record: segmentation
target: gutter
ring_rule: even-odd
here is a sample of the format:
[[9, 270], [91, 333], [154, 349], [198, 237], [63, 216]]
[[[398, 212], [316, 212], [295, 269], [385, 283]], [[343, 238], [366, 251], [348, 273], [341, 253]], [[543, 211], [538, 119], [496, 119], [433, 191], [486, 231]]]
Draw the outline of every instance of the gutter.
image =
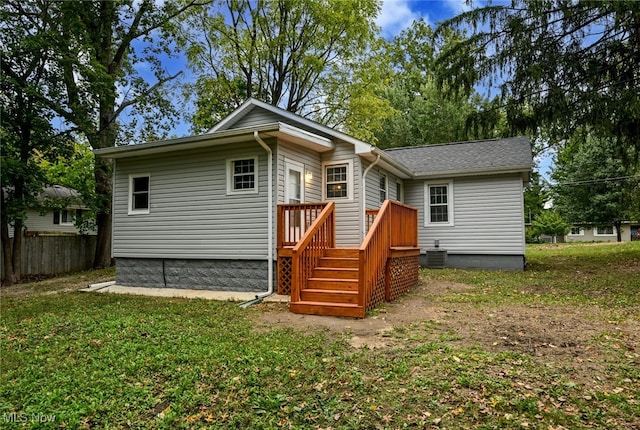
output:
[[264, 298], [274, 293], [273, 272], [273, 245], [274, 241], [273, 222], [273, 205], [274, 201], [273, 190], [273, 152], [269, 146], [260, 138], [258, 131], [254, 131], [253, 135], [255, 140], [257, 141], [268, 154], [268, 251], [267, 255], [268, 261], [268, 292], [256, 296], [254, 300], [241, 304], [242, 308], [248, 306], [254, 303], [259, 303]]
[[381, 156], [378, 152], [376, 160], [371, 163], [364, 171], [362, 177], [362, 198], [363, 206], [361, 212], [363, 216], [362, 223], [362, 231], [361, 242], [366, 236], [366, 226], [365, 228], [366, 220], [366, 178], [369, 171], [380, 161]]

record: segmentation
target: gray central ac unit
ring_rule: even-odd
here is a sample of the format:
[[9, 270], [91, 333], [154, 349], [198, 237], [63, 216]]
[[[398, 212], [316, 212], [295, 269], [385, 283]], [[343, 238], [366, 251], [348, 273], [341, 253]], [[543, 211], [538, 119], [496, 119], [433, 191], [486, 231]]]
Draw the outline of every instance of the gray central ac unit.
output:
[[435, 240], [435, 248], [430, 248], [426, 250], [426, 268], [445, 268], [447, 261], [447, 250], [439, 248], [439, 240]]

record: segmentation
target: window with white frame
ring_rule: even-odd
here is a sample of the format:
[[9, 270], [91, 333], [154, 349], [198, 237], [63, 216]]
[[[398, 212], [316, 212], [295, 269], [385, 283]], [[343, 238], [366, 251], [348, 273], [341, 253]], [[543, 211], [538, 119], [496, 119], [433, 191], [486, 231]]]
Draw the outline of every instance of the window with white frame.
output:
[[250, 158], [236, 159], [228, 160], [227, 169], [228, 182], [227, 191], [229, 194], [242, 193], [258, 193], [258, 161], [257, 157], [252, 157]]
[[425, 225], [445, 225], [450, 226], [454, 225], [453, 214], [452, 181], [446, 181], [442, 182], [425, 183]]
[[595, 234], [597, 236], [610, 236], [615, 234], [615, 230], [613, 226], [606, 226], [602, 227], [596, 227]]
[[64, 225], [69, 226], [74, 224], [74, 220], [72, 214], [69, 210], [65, 209], [57, 211], [55, 211], [53, 217], [53, 223], [56, 225]]
[[397, 183], [396, 181], [396, 200], [400, 202], [403, 202], [403, 188], [402, 183], [398, 181]]
[[129, 175], [129, 214], [144, 214], [149, 213], [150, 203], [150, 174], [142, 174], [140, 175]]
[[582, 228], [578, 227], [571, 227], [570, 233], [568, 233], [572, 236], [582, 236], [584, 235], [584, 231]]
[[328, 164], [324, 164], [324, 175], [323, 179], [324, 185], [324, 198], [330, 200], [348, 200], [352, 199], [352, 195], [351, 162], [340, 162], [342, 163]]
[[384, 203], [385, 200], [387, 200], [388, 190], [388, 181], [387, 176], [381, 173], [380, 172], [379, 183], [379, 192], [380, 204]]

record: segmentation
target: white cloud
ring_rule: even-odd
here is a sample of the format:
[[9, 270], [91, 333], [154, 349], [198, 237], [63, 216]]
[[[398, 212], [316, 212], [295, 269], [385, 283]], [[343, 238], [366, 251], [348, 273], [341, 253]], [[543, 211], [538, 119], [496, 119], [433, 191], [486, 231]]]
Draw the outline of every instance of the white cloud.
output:
[[407, 0], [383, 0], [381, 10], [376, 20], [376, 24], [382, 29], [382, 35], [386, 38], [391, 38], [397, 35], [404, 29], [408, 28], [413, 22], [423, 16], [428, 23], [429, 21], [428, 17], [424, 16], [412, 10], [409, 5]]
[[446, 8], [453, 12], [455, 14], [457, 14], [468, 11], [472, 9], [477, 6], [477, 2], [473, 1], [470, 5], [466, 0], [444, 0], [443, 2]]

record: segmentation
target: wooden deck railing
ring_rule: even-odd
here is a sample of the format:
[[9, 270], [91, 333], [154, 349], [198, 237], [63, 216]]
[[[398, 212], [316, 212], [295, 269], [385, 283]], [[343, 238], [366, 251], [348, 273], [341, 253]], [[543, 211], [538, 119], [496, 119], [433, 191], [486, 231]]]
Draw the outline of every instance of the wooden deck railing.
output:
[[365, 211], [366, 219], [366, 231], [368, 232], [373, 224], [374, 221], [376, 217], [379, 212], [379, 209], [368, 209]]
[[417, 209], [394, 201], [388, 200], [384, 202], [359, 249], [359, 294], [358, 303], [366, 310], [377, 303], [373, 296], [384, 294], [384, 283], [385, 267], [392, 247], [417, 247]]
[[294, 247], [292, 253], [292, 277], [291, 302], [296, 302], [301, 301], [300, 292], [306, 288], [308, 280], [321, 257], [323, 257], [326, 249], [335, 248], [335, 202], [329, 202], [317, 216], [303, 235], [299, 242]]
[[278, 204], [277, 209], [277, 248], [281, 249], [285, 247], [293, 247], [299, 242], [306, 231], [320, 214], [328, 203], [300, 203], [298, 204]]

